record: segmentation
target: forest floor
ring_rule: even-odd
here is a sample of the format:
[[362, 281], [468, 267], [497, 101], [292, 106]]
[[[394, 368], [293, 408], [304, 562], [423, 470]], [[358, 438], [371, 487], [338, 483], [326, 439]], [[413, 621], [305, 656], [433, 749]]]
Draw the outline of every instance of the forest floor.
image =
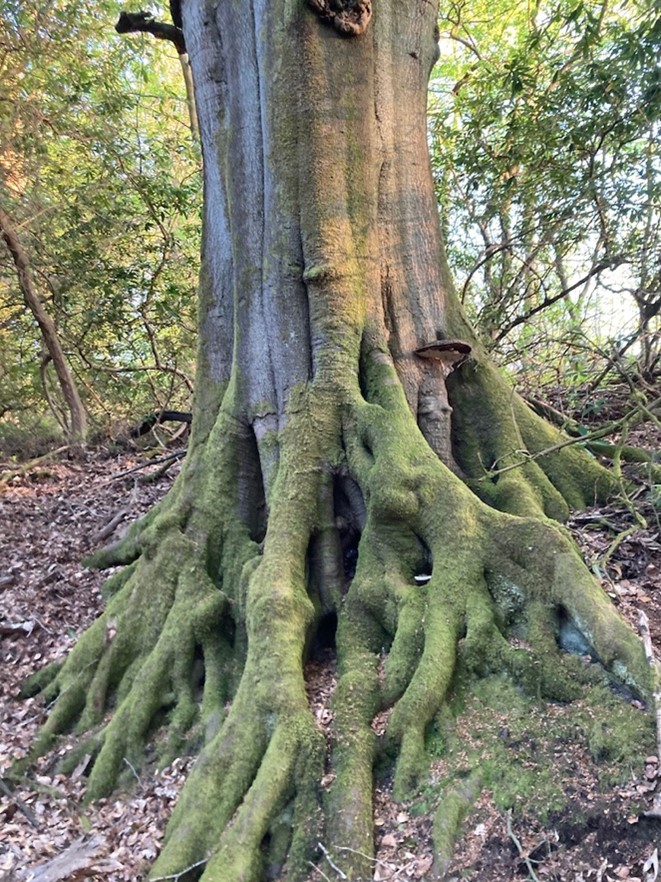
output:
[[[85, 569], [81, 559], [153, 505], [169, 489], [180, 463], [149, 483], [140, 480], [160, 467], [141, 452], [114, 454], [89, 451], [83, 459], [46, 461], [11, 479], [0, 492], [0, 648], [3, 656], [0, 689], [0, 774], [6, 775], [13, 760], [23, 757], [47, 711], [39, 698], [18, 701], [19, 685], [35, 670], [66, 653], [102, 608], [101, 586], [108, 574]], [[532, 715], [538, 736], [514, 740], [506, 710], [489, 718], [511, 750], [516, 750], [535, 776], [536, 755], [547, 748], [558, 757], [556, 773], [569, 800], [563, 808], [540, 812], [524, 804], [509, 812], [498, 805], [491, 790], [485, 787], [469, 814], [447, 878], [488, 882], [522, 879], [576, 882], [619, 880], [654, 882], [658, 874], [661, 820], [647, 815], [661, 781], [657, 758], [645, 743], [623, 782], [605, 784], [603, 769], [580, 737], [553, 741], [550, 736], [567, 726], [568, 705], [538, 705]], [[56, 762], [76, 740], [71, 736], [52, 755], [42, 758], [20, 784], [0, 778], [0, 882], [53, 882], [86, 879], [120, 882], [143, 879], [159, 849], [167, 819], [194, 758], [184, 756], [165, 769], [134, 770], [135, 787], [90, 805], [83, 805], [86, 760], [69, 778], [57, 773]], [[654, 648], [661, 650], [661, 506], [643, 483], [633, 502], [648, 524], [623, 535], [635, 522], [627, 501], [577, 514], [570, 526], [587, 560], [624, 617], [638, 630], [639, 609], [648, 615]], [[375, 805], [376, 853], [374, 881], [434, 878], [431, 842], [432, 813], [440, 801], [446, 761], [440, 756], [432, 760], [428, 782], [418, 799], [404, 805], [392, 802], [387, 772], [377, 782]], [[325, 651], [308, 663], [306, 671], [311, 705], [321, 728], [331, 725], [329, 703], [335, 684], [333, 652]], [[479, 735], [460, 718], [454, 735], [466, 745], [466, 766], [480, 749]], [[310, 882], [340, 878], [327, 854], [311, 869]], [[628, 441], [659, 450], [659, 439], [642, 431]], [[621, 540], [605, 564], [603, 559], [616, 537]], [[637, 706], [631, 695], [620, 700]]]

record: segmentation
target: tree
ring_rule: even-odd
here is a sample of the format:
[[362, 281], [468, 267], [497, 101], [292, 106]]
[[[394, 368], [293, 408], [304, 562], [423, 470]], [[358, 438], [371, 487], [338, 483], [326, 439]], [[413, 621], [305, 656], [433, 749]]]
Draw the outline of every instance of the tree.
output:
[[87, 425], [87, 416], [76, 385], [71, 374], [54, 322], [44, 306], [36, 290], [32, 277], [29, 261], [10, 220], [0, 206], [0, 232], [12, 256], [16, 269], [18, 283], [26, 305], [33, 315], [40, 329], [43, 341], [48, 354], [47, 359], [53, 363], [63, 396], [69, 411], [69, 420], [66, 425], [68, 440], [75, 444], [83, 443], [86, 439]]
[[[172, 818], [154, 876], [170, 876], [196, 865], [204, 880], [255, 880], [281, 869], [287, 879], [305, 879], [318, 842], [347, 847], [337, 860], [350, 880], [371, 878], [373, 766], [377, 747], [371, 723], [379, 709], [391, 708], [384, 747], [396, 755], [395, 792], [403, 797], [424, 773], [424, 730], [459, 679], [469, 683], [492, 671], [504, 671], [531, 692], [566, 700], [575, 694], [578, 667], [559, 649], [556, 634], [562, 623], [581, 633], [606, 668], [643, 694], [650, 686], [643, 650], [585, 568], [562, 528], [550, 521], [610, 490], [608, 473], [528, 410], [494, 369], [461, 313], [443, 256], [427, 148], [425, 115], [427, 79], [435, 57], [436, 4], [421, 0], [405, 3], [325, 0], [209, 4], [189, 0], [183, 4], [184, 32], [193, 70], [204, 157], [205, 203], [197, 378], [192, 440], [182, 473], [169, 495], [118, 544], [95, 555], [97, 565], [127, 565], [108, 580], [108, 610], [81, 638], [62, 667], [48, 668], [29, 685], [57, 698], [34, 750], [44, 751], [71, 725], [88, 734], [79, 750], [93, 755], [88, 792], [92, 799], [112, 791], [126, 758], [134, 766], [155, 729], [162, 759], [205, 742]], [[334, 739], [329, 756], [306, 699], [303, 662], [318, 629], [334, 629], [339, 678], [334, 700]], [[320, 783], [328, 761], [334, 781], [322, 798]]]
[[[36, 0], [8, 4], [0, 25], [0, 72], [11, 100], [0, 100], [0, 202], [29, 261], [33, 282], [42, 304], [52, 318], [93, 430], [116, 431], [116, 425], [168, 407], [189, 408], [194, 357], [194, 292], [198, 268], [200, 191], [198, 147], [191, 141], [177, 52], [161, 44], [157, 50], [148, 34], [123, 40], [111, 29], [99, 29], [99, 16], [114, 22], [119, 11], [117, 0], [100, 0], [94, 6], [82, 0], [47, 5]], [[0, 414], [7, 415], [0, 427], [0, 442], [14, 427], [25, 430], [45, 413], [43, 385], [49, 392], [53, 412], [69, 410], [54, 383], [54, 360], [40, 370], [41, 354], [32, 314], [26, 308], [11, 254], [3, 241], [0, 245]]]
[[[659, 298], [658, 271], [658, 132], [661, 91], [658, 87], [658, 51], [661, 17], [650, 13], [649, 3], [565, 2], [535, 5], [505, 3], [497, 10], [480, 0], [457, 0], [442, 9], [441, 30], [444, 64], [434, 77], [433, 154], [449, 254], [463, 288], [460, 294], [481, 330], [510, 362], [528, 362], [537, 349], [536, 374], [550, 362], [556, 365], [567, 350], [578, 371], [585, 366], [586, 341], [593, 338], [611, 367], [618, 367], [619, 355], [636, 353], [642, 378], [652, 379], [657, 361]], [[618, 304], [614, 340], [609, 343], [594, 316], [595, 310], [605, 316]], [[551, 341], [560, 337], [563, 345], [553, 347]]]

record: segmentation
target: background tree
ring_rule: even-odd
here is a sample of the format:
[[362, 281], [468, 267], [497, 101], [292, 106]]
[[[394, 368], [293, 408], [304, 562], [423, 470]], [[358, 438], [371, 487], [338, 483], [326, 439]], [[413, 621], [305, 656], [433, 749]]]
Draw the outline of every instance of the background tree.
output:
[[45, 309], [34, 284], [29, 261], [10, 220], [0, 206], [0, 232], [9, 250], [15, 265], [18, 283], [26, 305], [32, 314], [40, 329], [47, 356], [41, 361], [44, 369], [49, 361], [53, 363], [62, 394], [68, 409], [68, 421], [63, 420], [68, 440], [74, 444], [84, 443], [87, 431], [87, 417], [76, 385], [73, 381], [53, 320]]
[[[345, 2], [208, 3], [188, 0], [183, 5], [185, 39], [194, 73], [204, 158], [205, 209], [193, 439], [180, 477], [170, 494], [117, 545], [96, 555], [97, 565], [127, 565], [110, 578], [108, 610], [81, 638], [63, 666], [48, 667], [31, 685], [56, 700], [35, 749], [43, 752], [71, 725], [88, 734], [71, 764], [86, 752], [92, 756], [88, 793], [93, 798], [110, 792], [126, 764], [139, 764], [145, 742], [158, 729], [157, 750], [165, 761], [187, 746], [202, 750], [169, 825], [165, 847], [154, 868], [155, 877], [201, 873], [204, 880], [257, 880], [268, 874], [303, 880], [320, 841], [332, 849], [344, 874], [354, 880], [371, 877], [373, 769], [378, 747], [371, 723], [381, 709], [390, 712], [383, 748], [396, 757], [395, 793], [409, 794], [423, 772], [425, 728], [461, 684], [467, 689], [497, 671], [534, 694], [568, 701], [594, 672], [559, 650], [559, 633], [568, 629], [590, 647], [606, 669], [644, 694], [650, 677], [641, 647], [586, 569], [556, 519], [610, 489], [609, 474], [532, 413], [499, 376], [465, 320], [444, 259], [427, 147], [426, 84], [436, 53], [436, 3], [386, 0]], [[339, 679], [334, 699], [334, 736], [329, 755], [306, 698], [303, 662], [318, 631], [335, 640]], [[451, 838], [445, 819], [437, 844]], [[333, 784], [321, 793], [326, 767]]]
[[532, 383], [552, 379], [548, 365], [560, 369], [561, 382], [579, 382], [615, 366], [624, 353], [636, 356], [640, 377], [650, 381], [658, 367], [659, 265], [659, 188], [658, 127], [661, 108], [658, 80], [661, 21], [645, 3], [572, 2], [556, 4], [506, 4], [495, 14], [492, 4], [457, 2], [444, 9], [441, 21], [443, 61], [433, 81], [434, 161], [451, 262], [460, 280], [462, 301], [502, 359], [532, 373]]
[[[188, 133], [188, 115], [175, 51], [154, 51], [148, 35], [126, 40], [114, 34], [111, 24], [120, 10], [115, 2], [93, 5], [74, 0], [57, 6], [34, 2], [7, 4], [1, 27], [0, 67], [6, 90], [0, 105], [0, 189], [3, 207], [15, 224], [45, 307], [52, 317], [74, 377], [96, 430], [108, 431], [167, 406], [188, 408], [192, 385], [194, 314], [191, 297], [198, 265], [199, 203], [198, 155]], [[41, 353], [33, 317], [26, 312], [9, 251], [0, 252], [0, 315], [2, 391], [0, 436], [9, 439], [13, 431], [30, 429], [46, 412], [41, 380], [51, 386], [50, 376], [40, 376]], [[51, 390], [54, 407], [58, 411], [58, 392]]]

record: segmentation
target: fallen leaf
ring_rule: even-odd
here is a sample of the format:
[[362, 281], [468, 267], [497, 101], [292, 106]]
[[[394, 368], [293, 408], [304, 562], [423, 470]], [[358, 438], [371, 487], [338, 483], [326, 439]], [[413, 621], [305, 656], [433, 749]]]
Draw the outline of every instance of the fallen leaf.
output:
[[422, 858], [416, 861], [415, 870], [415, 874], [416, 878], [421, 878], [427, 874], [431, 868], [433, 864], [433, 857], [430, 855]]
[[645, 882], [655, 882], [658, 876], [659, 870], [659, 864], [658, 849], [655, 848], [653, 852], [643, 865], [643, 872], [645, 875]]

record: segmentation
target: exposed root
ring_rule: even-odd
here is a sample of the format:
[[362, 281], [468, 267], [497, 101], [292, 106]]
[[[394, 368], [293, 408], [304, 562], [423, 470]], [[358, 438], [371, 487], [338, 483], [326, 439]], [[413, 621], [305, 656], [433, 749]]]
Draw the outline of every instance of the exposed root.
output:
[[[485, 496], [527, 516], [514, 516], [487, 506], [433, 454], [414, 422], [389, 360], [376, 353], [367, 366], [368, 403], [354, 388], [346, 391], [341, 408], [322, 386], [301, 395], [271, 459], [270, 478], [254, 490], [255, 461], [267, 456], [243, 426], [227, 417], [217, 438], [188, 470], [198, 485], [179, 485], [172, 499], [136, 530], [112, 559], [139, 557], [111, 581], [107, 611], [82, 637], [62, 668], [40, 674], [33, 685], [57, 700], [34, 750], [48, 750], [57, 735], [73, 726], [89, 734], [76, 755], [93, 754], [88, 797], [107, 795], [128, 765], [138, 768], [146, 741], [154, 739], [163, 762], [188, 747], [202, 749], [170, 822], [164, 847], [152, 874], [164, 878], [198, 866], [205, 882], [256, 882], [265, 876], [302, 880], [325, 841], [348, 880], [370, 879], [373, 849], [372, 804], [374, 762], [381, 749], [396, 757], [394, 791], [398, 799], [412, 794], [425, 772], [425, 732], [459, 685], [504, 672], [530, 694], [570, 701], [576, 694], [576, 667], [565, 651], [572, 639], [600, 660], [604, 668], [642, 694], [649, 688], [649, 670], [640, 644], [587, 571], [562, 529], [539, 515], [563, 495], [540, 466], [509, 473]], [[333, 701], [332, 787], [324, 799], [320, 790], [327, 745], [310, 711], [303, 676], [304, 655], [321, 620], [337, 613], [338, 684]], [[465, 791], [450, 796], [435, 823], [439, 872], [448, 860], [453, 838], [478, 779]], [[376, 714], [392, 709], [382, 745], [371, 727]], [[350, 535], [359, 559], [347, 563], [342, 539]], [[268, 524], [264, 534], [261, 492], [269, 496]], [[527, 493], [513, 505], [521, 486]]]

